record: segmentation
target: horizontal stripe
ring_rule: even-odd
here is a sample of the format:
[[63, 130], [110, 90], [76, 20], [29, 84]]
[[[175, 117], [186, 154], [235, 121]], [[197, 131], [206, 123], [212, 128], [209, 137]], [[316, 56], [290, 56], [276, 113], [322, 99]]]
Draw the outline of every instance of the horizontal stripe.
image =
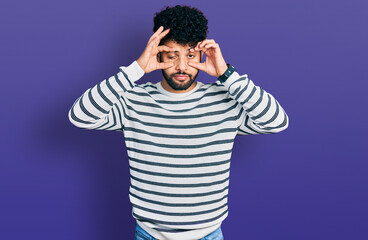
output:
[[84, 113], [88, 116], [96, 120], [100, 119], [99, 118], [88, 111], [85, 107], [83, 103], [83, 97], [85, 96], [82, 96], [81, 100], [79, 102], [80, 109], [81, 109], [83, 113]]
[[255, 86], [254, 86], [251, 92], [244, 101], [241, 102], [242, 105], [246, 105], [244, 104], [247, 103], [252, 97], [255, 93], [257, 89], [256, 88]]
[[151, 185], [163, 186], [166, 187], [183, 188], [187, 188], [204, 187], [211, 186], [223, 183], [229, 180], [229, 177], [226, 178], [222, 180], [210, 182], [208, 183], [204, 183], [186, 184], [175, 184], [169, 183], [155, 182], [148, 180], [143, 179], [136, 177], [131, 174], [130, 175], [131, 179], [133, 179], [139, 182], [144, 183]]
[[[110, 127], [105, 127], [104, 125], [108, 125], [106, 124], [108, 123], [111, 123], [111, 121], [106, 122], [107, 123], [105, 124], [104, 123], [103, 128], [107, 130], [113, 128], [111, 127], [116, 126], [117, 122], [116, 121], [116, 117], [114, 111], [112, 111], [112, 115], [113, 117], [112, 121], [113, 119], [112, 124]], [[102, 126], [101, 125], [100, 129], [102, 127]]]
[[183, 145], [177, 144], [173, 145], [167, 144], [162, 144], [150, 141], [143, 140], [129, 137], [125, 137], [125, 142], [132, 142], [150, 145], [166, 148], [172, 148], [191, 149], [195, 149], [212, 146], [215, 145], [219, 145], [223, 144], [232, 143], [234, 142], [234, 139], [218, 140], [210, 142], [204, 144], [188, 145]]
[[120, 96], [119, 95], [115, 89], [111, 86], [110, 81], [111, 78], [110, 78], [106, 80], [106, 84], [108, 88], [115, 96], [115, 98], [119, 99]]
[[276, 119], [279, 114], [279, 106], [280, 105], [276, 104], [276, 109], [274, 115], [267, 121], [262, 123], [258, 123], [259, 126], [262, 126], [267, 125], [271, 123]]
[[211, 137], [217, 135], [217, 134], [226, 133], [236, 132], [238, 130], [235, 128], [228, 128], [220, 129], [220, 130], [208, 133], [199, 134], [187, 135], [174, 135], [168, 134], [154, 133], [139, 129], [130, 127], [125, 127], [124, 130], [124, 132], [128, 132], [139, 133], [145, 134], [150, 136], [168, 138], [198, 138]]
[[271, 104], [271, 99], [269, 95], [266, 97], [268, 97], [267, 106], [256, 116], [250, 118], [253, 120], [255, 120], [262, 117], [269, 111]]
[[201, 128], [206, 127], [219, 125], [226, 122], [231, 121], [236, 121], [238, 118], [238, 116], [231, 116], [226, 118], [219, 121], [209, 122], [197, 124], [192, 124], [186, 125], [182, 124], [180, 125], [162, 124], [149, 122], [143, 121], [137, 118], [129, 116], [127, 116], [127, 120], [134, 122], [136, 122], [146, 126], [151, 126], [161, 128], [171, 128], [184, 129], [197, 128]]
[[107, 104], [111, 106], [113, 104], [106, 96], [102, 91], [101, 88], [101, 83], [98, 83], [97, 86], [97, 91], [101, 97]]
[[132, 85], [131, 81], [128, 76], [122, 68], [120, 68], [120, 72], [123, 74], [125, 79], [121, 79], [124, 80], [122, 81], [127, 80], [128, 84], [129, 82], [130, 88], [133, 88], [133, 83]]
[[151, 212], [157, 214], [171, 216], [188, 216], [201, 215], [211, 213], [219, 210], [223, 208], [228, 204], [226, 203], [216, 208], [208, 210], [201, 211], [195, 212], [183, 212], [179, 213], [171, 212], [166, 212], [148, 208], [146, 207], [140, 206], [136, 204], [132, 203], [132, 206], [136, 208], [140, 209], [147, 212]]
[[183, 234], [185, 232], [192, 231], [192, 229], [170, 229], [156, 228], [152, 228], [155, 229], [157, 231], [162, 232], [175, 233], [179, 233]]
[[221, 170], [223, 171], [212, 172], [197, 174], [176, 174], [162, 173], [149, 171], [140, 169], [130, 166], [130, 169], [135, 171], [149, 175], [165, 177], [184, 178], [189, 178], [214, 176], [223, 174], [229, 172], [229, 169]]
[[118, 77], [118, 74], [114, 75], [115, 80], [123, 91], [126, 92], [127, 90]]
[[[243, 86], [242, 89], [237, 93], [239, 94], [236, 94], [234, 99], [239, 102], [239, 98], [243, 96], [244, 92], [246, 92], [246, 90], [247, 90], [250, 83], [249, 79], [248, 79], [247, 83], [244, 87], [242, 84], [241, 86]], [[233, 93], [230, 91], [230, 95], [234, 97]], [[230, 87], [229, 89], [231, 89]]]
[[211, 116], [222, 115], [228, 112], [230, 112], [238, 106], [238, 103], [232, 105], [226, 109], [222, 110], [214, 111], [198, 114], [182, 115], [184, 114], [176, 115], [166, 115], [155, 113], [151, 113], [147, 112], [139, 111], [128, 105], [128, 109], [136, 113], [137, 115], [154, 117], [158, 118], [171, 119], [186, 119], [206, 117]]
[[[188, 111], [196, 109], [209, 107], [216, 106], [219, 104], [234, 101], [233, 99], [229, 98], [227, 98], [215, 101], [212, 100], [208, 103], [199, 104], [194, 106], [190, 108], [180, 109], [168, 109], [163, 106], [164, 105], [160, 105], [153, 103], [147, 102], [146, 103], [147, 99], [142, 99], [142, 101], [136, 100], [129, 98], [127, 98], [130, 103], [133, 103], [133, 105], [148, 107], [153, 108], [162, 109], [166, 111], [175, 112], [188, 112]], [[156, 102], [159, 100], [155, 100]]]
[[131, 161], [138, 162], [136, 163], [141, 163], [149, 165], [160, 166], [174, 168], [195, 168], [204, 167], [215, 166], [229, 163], [231, 161], [230, 159], [222, 161], [205, 163], [191, 164], [172, 164], [155, 162], [142, 160], [128, 156], [128, 159]]
[[250, 120], [249, 115], [246, 115], [246, 116], [243, 127], [245, 127], [249, 129], [258, 134], [261, 134], [261, 132], [256, 130], [252, 127], [248, 125], [248, 123]]
[[249, 108], [247, 110], [248, 113], [254, 110], [261, 102], [263, 98], [264, 90], [262, 89], [260, 89], [260, 95], [258, 99], [255, 104], [254, 104]]
[[[231, 83], [228, 88], [231, 89], [232, 86], [237, 83], [243, 81], [247, 79], [246, 77], [242, 77], [237, 80]], [[236, 94], [241, 88], [241, 86], [237, 86], [239, 87], [234, 91], [230, 94], [232, 95], [236, 95]]]
[[106, 114], [109, 112], [105, 110], [98, 104], [97, 103], [94, 99], [92, 95], [92, 89], [89, 89], [88, 94], [88, 98], [92, 105], [98, 110], [102, 113]]
[[181, 222], [175, 222], [161, 221], [161, 220], [144, 217], [139, 215], [134, 212], [132, 213], [134, 217], [135, 217], [141, 221], [146, 221], [153, 222], [158, 224], [173, 225], [193, 225], [205, 223], [214, 221], [219, 218], [226, 214], [228, 211], [228, 209], [226, 209], [226, 210], [217, 216], [215, 217], [204, 220], [199, 221]]
[[[154, 99], [155, 102], [162, 104], [166, 104], [171, 105], [169, 104], [176, 105], [185, 104], [190, 103], [203, 101], [204, 98], [209, 97], [220, 95], [228, 95], [228, 92], [224, 90], [220, 90], [222, 91], [210, 92], [206, 93], [200, 96], [201, 97], [187, 99], [185, 100], [176, 99], [170, 100], [162, 100]], [[138, 102], [133, 99], [129, 98], [130, 101], [135, 104], [140, 105], [139, 103], [144, 104], [144, 102]], [[150, 98], [152, 97], [147, 93], [138, 93], [142, 96], [146, 96]], [[131, 91], [127, 91], [132, 95], [137, 95], [137, 92], [132, 91], [134, 90], [129, 90]], [[155, 107], [161, 108], [161, 106], [156, 104], [151, 104], [153, 105], [146, 105], [149, 106], [153, 106], [151, 107], [157, 106]]]
[[129, 147], [126, 147], [127, 150], [130, 151], [139, 153], [147, 155], [158, 156], [171, 158], [175, 159], [176, 158], [197, 158], [209, 156], [213, 156], [227, 154], [232, 152], [232, 149], [225, 150], [221, 151], [206, 152], [198, 154], [181, 154], [183, 155], [175, 154], [168, 154], [159, 152], [155, 152], [137, 149]]
[[207, 205], [219, 202], [226, 198], [227, 198], [228, 195], [225, 195], [218, 199], [216, 199], [209, 201], [193, 203], [171, 203], [156, 201], [154, 200], [141, 197], [129, 191], [129, 194], [134, 197], [142, 201], [158, 205], [166, 206], [171, 207], [195, 207], [205, 205]]
[[287, 118], [285, 112], [282, 114], [284, 114], [284, 118], [283, 122], [279, 125], [274, 127], [266, 127], [263, 129], [269, 130], [274, 129], [278, 129], [283, 127], [286, 126], [287, 122]]
[[207, 196], [221, 193], [227, 190], [228, 190], [229, 187], [227, 186], [222, 189], [214, 191], [205, 192], [188, 194], [178, 193], [167, 193], [154, 191], [145, 189], [138, 187], [131, 183], [130, 186], [138, 191], [154, 195], [164, 196], [167, 197], [179, 198], [188, 197], [186, 198], [198, 197]]
[[72, 108], [70, 112], [71, 114], [71, 118], [75, 121], [79, 123], [88, 124], [92, 124], [92, 122], [83, 120], [77, 117], [74, 112], [74, 108]]

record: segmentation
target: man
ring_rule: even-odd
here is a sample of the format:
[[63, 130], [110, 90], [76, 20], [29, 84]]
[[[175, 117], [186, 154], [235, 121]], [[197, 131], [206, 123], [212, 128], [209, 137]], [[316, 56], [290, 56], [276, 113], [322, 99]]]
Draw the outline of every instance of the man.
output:
[[[227, 202], [231, 153], [235, 135], [266, 134], [276, 133], [288, 128], [288, 117], [274, 97], [253, 83], [246, 75], [239, 75], [235, 69], [224, 60], [218, 44], [212, 39], [206, 39], [207, 31], [207, 20], [199, 10], [185, 6], [176, 6], [157, 13], [154, 19], [154, 32], [141, 56], [127, 67], [121, 67], [118, 73], [87, 90], [74, 104], [69, 112], [69, 119], [76, 126], [88, 129], [99, 129], [123, 131], [129, 159], [131, 185], [129, 191], [129, 195], [132, 206], [132, 214], [136, 221], [136, 239], [223, 239], [221, 224], [228, 214]], [[161, 68], [163, 80], [157, 83], [135, 84], [143, 75]], [[205, 84], [195, 81], [199, 70], [217, 78], [216, 82]], [[206, 61], [201, 62], [205, 53]]]

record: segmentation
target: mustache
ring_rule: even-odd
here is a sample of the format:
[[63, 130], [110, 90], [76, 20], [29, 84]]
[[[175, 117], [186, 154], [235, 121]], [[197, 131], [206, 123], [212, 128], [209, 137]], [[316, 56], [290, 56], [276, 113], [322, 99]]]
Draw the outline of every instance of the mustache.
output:
[[177, 73], [171, 74], [171, 76], [177, 75], [181, 74], [179, 75], [184, 75], [191, 76], [191, 74], [188, 74], [184, 72], [181, 73], [179, 72]]

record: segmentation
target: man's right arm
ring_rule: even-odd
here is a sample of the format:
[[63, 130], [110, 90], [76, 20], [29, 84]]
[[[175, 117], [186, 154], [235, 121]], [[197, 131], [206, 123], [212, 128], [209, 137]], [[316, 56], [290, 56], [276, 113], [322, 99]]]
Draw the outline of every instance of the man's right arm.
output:
[[117, 74], [106, 79], [89, 89], [76, 100], [69, 111], [68, 116], [71, 123], [78, 127], [86, 129], [122, 130], [124, 127], [124, 123], [126, 120], [126, 107], [124, 101], [120, 101], [120, 99], [126, 92], [134, 87], [134, 82], [140, 79], [145, 73], [138, 63], [135, 61], [127, 67], [120, 67], [120, 70]]
[[159, 69], [165, 69], [173, 66], [173, 62], [159, 62], [158, 55], [159, 52], [168, 51], [176, 51], [177, 49], [163, 45], [159, 46], [160, 41], [170, 30], [161, 26], [150, 38], [145, 49], [139, 58], [127, 67], [120, 67], [120, 72], [101, 82], [95, 86], [89, 89], [80, 97], [76, 100], [69, 112], [69, 120], [76, 126], [82, 128], [89, 129], [122, 130], [126, 121], [126, 109], [125, 102], [120, 100], [126, 92], [134, 87], [134, 82], [141, 78], [146, 73]]

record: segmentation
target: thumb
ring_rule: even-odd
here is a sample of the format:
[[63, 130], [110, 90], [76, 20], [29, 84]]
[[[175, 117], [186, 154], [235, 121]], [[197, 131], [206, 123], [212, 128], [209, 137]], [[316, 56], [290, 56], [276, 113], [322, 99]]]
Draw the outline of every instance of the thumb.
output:
[[194, 62], [195, 61], [190, 61], [189, 60], [188, 65], [198, 69], [202, 71], [205, 71], [205, 68], [204, 63]]

